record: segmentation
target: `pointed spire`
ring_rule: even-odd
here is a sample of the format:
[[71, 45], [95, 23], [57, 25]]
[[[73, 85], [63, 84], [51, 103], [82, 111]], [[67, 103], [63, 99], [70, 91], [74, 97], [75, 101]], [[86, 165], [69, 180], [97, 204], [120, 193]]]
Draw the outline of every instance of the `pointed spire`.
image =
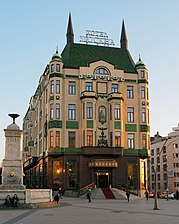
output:
[[126, 33], [125, 28], [124, 20], [123, 19], [122, 25], [121, 38], [120, 42], [121, 44], [121, 48], [128, 49], [128, 42]]
[[58, 54], [58, 46], [56, 46], [56, 54]]
[[67, 36], [67, 44], [74, 43], [74, 36], [72, 24], [71, 13], [69, 15], [68, 27], [67, 30], [66, 38]]

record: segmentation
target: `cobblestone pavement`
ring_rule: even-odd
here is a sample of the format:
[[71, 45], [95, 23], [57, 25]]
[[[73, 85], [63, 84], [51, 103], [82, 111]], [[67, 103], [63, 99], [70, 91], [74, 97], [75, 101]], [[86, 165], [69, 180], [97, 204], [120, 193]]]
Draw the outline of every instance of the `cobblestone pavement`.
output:
[[127, 200], [101, 200], [93, 199], [91, 204], [86, 199], [70, 198], [64, 197], [61, 201], [61, 203], [59, 207], [39, 209], [18, 209], [0, 210], [0, 224], [44, 224], [48, 223], [49, 224], [53, 223], [54, 224], [58, 223], [65, 224], [83, 224], [99, 224], [103, 223], [108, 224], [132, 224], [136, 223], [145, 224], [155, 223], [160, 224], [172, 224], [179, 223], [179, 201], [175, 200], [171, 200], [159, 199], [158, 206], [159, 210], [153, 210], [154, 204], [154, 199], [151, 199], [147, 202], [144, 198], [140, 199], [132, 199], [128, 204]]

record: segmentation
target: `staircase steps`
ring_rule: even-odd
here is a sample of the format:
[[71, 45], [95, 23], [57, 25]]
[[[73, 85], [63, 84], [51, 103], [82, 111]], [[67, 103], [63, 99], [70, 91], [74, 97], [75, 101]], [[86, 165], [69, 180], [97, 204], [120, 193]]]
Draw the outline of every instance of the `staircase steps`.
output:
[[116, 199], [115, 196], [110, 188], [102, 188], [103, 194], [104, 194], [106, 199]]

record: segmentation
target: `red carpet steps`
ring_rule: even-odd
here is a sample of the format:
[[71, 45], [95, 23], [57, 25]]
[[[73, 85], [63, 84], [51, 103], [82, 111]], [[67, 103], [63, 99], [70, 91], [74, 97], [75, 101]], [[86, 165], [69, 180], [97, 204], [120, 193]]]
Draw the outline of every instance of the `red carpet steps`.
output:
[[110, 188], [101, 188], [104, 194], [106, 199], [116, 199], [113, 193]]

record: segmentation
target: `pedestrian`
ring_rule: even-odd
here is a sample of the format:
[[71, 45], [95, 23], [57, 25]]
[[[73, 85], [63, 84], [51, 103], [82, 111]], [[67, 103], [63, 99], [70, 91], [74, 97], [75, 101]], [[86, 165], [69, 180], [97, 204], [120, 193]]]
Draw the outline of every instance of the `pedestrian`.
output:
[[131, 190], [127, 189], [126, 194], [128, 202], [129, 202], [130, 195], [130, 191]]
[[54, 200], [58, 203], [60, 199], [60, 194], [58, 193], [54, 196]]
[[89, 188], [86, 195], [87, 198], [89, 203], [91, 203], [91, 189]]
[[178, 201], [179, 197], [179, 193], [177, 188], [176, 193], [176, 198]]
[[60, 198], [61, 199], [62, 199], [63, 191], [64, 190], [60, 187], [58, 191]]
[[14, 194], [13, 198], [12, 199], [12, 203], [13, 207], [18, 207], [19, 203], [19, 199], [17, 195], [18, 194]]
[[147, 191], [146, 189], [145, 194], [146, 199], [148, 202], [149, 194], [148, 189]]

